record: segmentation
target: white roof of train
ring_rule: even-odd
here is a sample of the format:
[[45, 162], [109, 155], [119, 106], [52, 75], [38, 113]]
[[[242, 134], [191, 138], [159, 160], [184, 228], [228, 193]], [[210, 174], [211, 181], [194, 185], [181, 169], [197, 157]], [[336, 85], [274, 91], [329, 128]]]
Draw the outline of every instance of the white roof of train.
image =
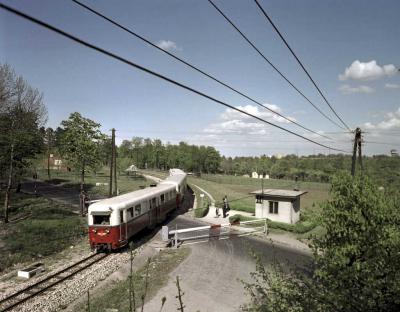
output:
[[128, 204], [143, 201], [141, 200], [146, 199], [150, 196], [155, 196], [163, 192], [168, 191], [174, 189], [176, 185], [181, 183], [186, 176], [185, 172], [179, 169], [170, 169], [170, 176], [161, 182], [155, 187], [150, 187], [128, 193], [118, 196], [102, 200], [93, 204], [89, 206], [89, 212], [94, 211], [109, 211], [110, 206], [114, 209], [125, 208], [126, 204]]
[[127, 203], [139, 202], [151, 196], [155, 196], [160, 193], [174, 189], [174, 187], [168, 184], [164, 185], [159, 185], [155, 187], [150, 187], [145, 189], [139, 190], [118, 196], [102, 200], [93, 204], [89, 206], [89, 211], [100, 211], [109, 210], [110, 207], [117, 209], [121, 207], [125, 207]]
[[186, 174], [175, 174], [166, 178], [166, 179], [159, 183], [160, 185], [165, 184], [173, 184], [175, 185], [181, 183], [182, 181], [186, 176]]

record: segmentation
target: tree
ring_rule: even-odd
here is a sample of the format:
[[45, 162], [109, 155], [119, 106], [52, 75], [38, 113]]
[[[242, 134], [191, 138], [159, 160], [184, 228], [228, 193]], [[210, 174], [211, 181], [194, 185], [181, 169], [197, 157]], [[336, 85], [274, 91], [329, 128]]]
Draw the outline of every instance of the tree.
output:
[[101, 133], [99, 124], [87, 118], [84, 118], [80, 113], [76, 112], [70, 115], [69, 119], [61, 122], [63, 128], [63, 132], [61, 140], [62, 142], [62, 146], [61, 151], [66, 160], [71, 164], [73, 168], [79, 172], [81, 177], [80, 190], [84, 192], [85, 173], [87, 169], [91, 169], [95, 170], [97, 166], [102, 159], [101, 148], [102, 142], [106, 139], [105, 135]]
[[42, 147], [42, 138], [40, 132], [40, 128], [45, 124], [47, 117], [47, 113], [46, 108], [43, 103], [43, 96], [38, 90], [31, 87], [21, 76], [17, 76], [10, 66], [6, 65], [0, 65], [0, 168], [2, 172], [7, 172], [7, 185], [4, 206], [4, 216], [5, 222], [8, 222], [8, 208], [10, 200], [10, 192], [14, 178], [18, 178], [18, 184], [17, 191], [20, 187], [20, 179], [29, 164], [28, 159], [41, 151]]
[[270, 271], [259, 265], [257, 271], [254, 276], [258, 279], [255, 283], [246, 285], [252, 296], [252, 303], [243, 309], [247, 311], [400, 311], [400, 261], [398, 256], [400, 252], [400, 217], [398, 212], [400, 207], [399, 196], [382, 192], [364, 176], [353, 178], [348, 175], [341, 175], [333, 179], [332, 186], [332, 199], [323, 205], [322, 225], [326, 230], [326, 234], [319, 238], [313, 238], [311, 246], [313, 251], [313, 271], [311, 277], [298, 272], [290, 275], [279, 269]]
[[49, 181], [51, 179], [50, 162], [50, 156], [53, 151], [55, 147], [55, 135], [54, 130], [50, 127], [46, 129], [42, 128], [41, 130], [43, 137], [43, 143], [46, 148], [47, 160], [47, 173]]

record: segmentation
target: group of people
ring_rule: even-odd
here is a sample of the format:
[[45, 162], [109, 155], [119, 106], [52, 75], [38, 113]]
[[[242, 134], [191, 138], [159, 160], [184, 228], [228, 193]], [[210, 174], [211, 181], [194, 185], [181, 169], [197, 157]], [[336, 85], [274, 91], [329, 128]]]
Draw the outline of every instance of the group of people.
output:
[[[225, 218], [229, 215], [227, 213], [230, 209], [229, 205], [226, 194], [223, 198], [223, 205], [222, 210], [223, 214], [223, 218]], [[216, 217], [219, 217], [220, 216], [219, 209], [220, 208], [216, 207]]]

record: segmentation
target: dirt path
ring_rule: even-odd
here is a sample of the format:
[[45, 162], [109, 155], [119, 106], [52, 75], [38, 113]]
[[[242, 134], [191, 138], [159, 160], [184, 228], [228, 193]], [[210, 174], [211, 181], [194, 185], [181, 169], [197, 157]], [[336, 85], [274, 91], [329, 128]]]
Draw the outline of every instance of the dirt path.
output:
[[[36, 186], [37, 194], [55, 201], [72, 206], [77, 212], [79, 208], [79, 191], [73, 188], [67, 188], [60, 185], [55, 185], [40, 181], [36, 181]], [[35, 184], [33, 180], [29, 180], [22, 183], [22, 191], [27, 193], [34, 194], [35, 192]], [[94, 194], [90, 196], [92, 200], [104, 198], [104, 197], [97, 194]]]

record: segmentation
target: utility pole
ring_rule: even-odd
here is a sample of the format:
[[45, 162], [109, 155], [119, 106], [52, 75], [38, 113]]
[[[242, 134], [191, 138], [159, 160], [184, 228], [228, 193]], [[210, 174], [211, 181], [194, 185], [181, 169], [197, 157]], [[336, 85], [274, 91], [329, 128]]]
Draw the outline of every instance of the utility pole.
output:
[[118, 195], [117, 182], [117, 156], [116, 152], [115, 137], [115, 128], [114, 130], [114, 136], [113, 149], [114, 157], [113, 155], [114, 161], [114, 191], [114, 195]]
[[110, 131], [112, 131], [111, 148], [111, 153], [110, 170], [109, 189], [109, 197], [112, 197], [113, 195], [113, 187], [112, 189], [113, 183], [113, 174], [115, 158], [115, 130], [114, 128]]
[[355, 132], [355, 136], [353, 150], [352, 160], [351, 175], [354, 176], [355, 174], [356, 165], [357, 151], [358, 149], [358, 154], [359, 162], [361, 170], [362, 170], [362, 160], [361, 143], [362, 139], [361, 137], [361, 133], [362, 133], [360, 128], [356, 128]]

